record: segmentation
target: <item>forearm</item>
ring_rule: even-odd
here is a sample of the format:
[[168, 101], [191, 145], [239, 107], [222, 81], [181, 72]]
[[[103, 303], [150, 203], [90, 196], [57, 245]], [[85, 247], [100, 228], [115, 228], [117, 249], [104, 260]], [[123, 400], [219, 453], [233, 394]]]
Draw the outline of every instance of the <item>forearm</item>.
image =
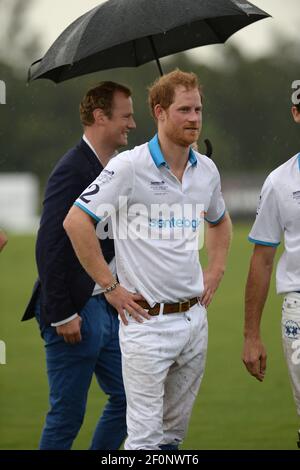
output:
[[[261, 319], [265, 303], [267, 298], [273, 266], [273, 259], [274, 255], [271, 250], [268, 255], [268, 247], [256, 247], [252, 256], [250, 266], [246, 287], [245, 296], [245, 316], [244, 333], [245, 339], [249, 338], [254, 339], [260, 337], [260, 327]], [[265, 251], [266, 256], [265, 257], [263, 251]]]
[[208, 258], [208, 264], [204, 272], [204, 276], [203, 281], [204, 287], [200, 301], [203, 306], [207, 308], [210, 304], [223, 276], [225, 270], [227, 257], [231, 239], [232, 228], [230, 218], [228, 214], [226, 214], [220, 223], [216, 225], [209, 224], [206, 233], [206, 247]]
[[209, 224], [207, 228], [206, 235], [206, 248], [208, 259], [208, 264], [207, 268], [209, 271], [217, 273], [221, 276], [223, 275], [226, 267], [226, 263], [227, 259], [232, 236], [232, 225], [231, 220], [228, 213], [226, 213], [223, 219], [219, 224], [215, 225]]
[[[80, 262], [89, 275], [93, 278], [95, 282], [104, 288], [108, 287], [116, 282], [103, 256], [92, 219], [83, 211], [77, 207], [73, 206], [67, 216], [63, 225], [70, 239], [75, 252]], [[106, 299], [117, 311], [124, 324], [128, 324], [125, 311], [129, 313], [137, 322], [141, 323], [144, 318], [151, 319], [151, 316], [135, 301], [140, 300], [144, 300], [140, 294], [134, 294], [128, 291], [119, 284], [111, 292], [105, 293]], [[72, 337], [74, 336], [72, 331]]]
[[101, 250], [92, 219], [87, 214], [77, 207], [73, 206], [67, 216], [64, 222], [64, 228], [71, 241], [74, 250], [81, 264], [86, 271], [95, 282], [104, 288], [111, 285], [115, 280], [105, 260]]

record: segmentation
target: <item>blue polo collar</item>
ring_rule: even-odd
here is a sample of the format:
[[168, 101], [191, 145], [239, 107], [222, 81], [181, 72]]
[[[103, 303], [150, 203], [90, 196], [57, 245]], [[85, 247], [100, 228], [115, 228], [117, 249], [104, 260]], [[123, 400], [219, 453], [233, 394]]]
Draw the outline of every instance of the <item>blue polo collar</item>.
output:
[[[164, 166], [168, 168], [170, 168], [169, 167], [162, 153], [158, 138], [158, 134], [157, 134], [149, 141], [148, 145], [150, 153], [154, 162], [157, 167]], [[196, 166], [197, 164], [197, 158], [192, 148], [190, 148], [189, 154], [188, 158], [192, 166]]]

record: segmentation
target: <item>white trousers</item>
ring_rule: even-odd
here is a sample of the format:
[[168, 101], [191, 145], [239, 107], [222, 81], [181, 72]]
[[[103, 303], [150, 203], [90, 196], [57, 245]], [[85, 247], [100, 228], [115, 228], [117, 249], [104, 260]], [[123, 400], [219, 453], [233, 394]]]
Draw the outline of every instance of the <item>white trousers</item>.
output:
[[300, 293], [291, 292], [285, 295], [284, 298], [282, 310], [282, 337], [285, 356], [288, 368], [298, 415], [300, 416]]
[[177, 444], [181, 443], [186, 433], [193, 406], [204, 372], [206, 356], [208, 331], [206, 309], [197, 303], [187, 312], [156, 316], [139, 324], [129, 317], [129, 325], [120, 324], [120, 341], [122, 356], [122, 363], [123, 377], [127, 400], [127, 425], [128, 437], [125, 443], [125, 450], [157, 450], [164, 444]]

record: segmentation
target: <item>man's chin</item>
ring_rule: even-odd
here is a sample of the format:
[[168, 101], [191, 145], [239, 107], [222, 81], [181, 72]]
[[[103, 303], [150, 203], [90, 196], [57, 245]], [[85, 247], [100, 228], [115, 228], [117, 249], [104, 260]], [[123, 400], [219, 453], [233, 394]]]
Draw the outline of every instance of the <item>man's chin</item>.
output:
[[191, 144], [198, 140], [200, 136], [200, 133], [198, 132], [192, 132], [187, 139], [189, 142]]
[[183, 147], [189, 147], [193, 144], [198, 140], [196, 136], [195, 138], [191, 139], [183, 139], [179, 141], [178, 142], [179, 145]]
[[127, 146], [128, 142], [128, 139], [127, 138], [124, 138], [120, 139], [119, 145], [120, 147]]
[[181, 140], [181, 144], [184, 146], [189, 146], [193, 144], [194, 142], [198, 141], [200, 134], [199, 132], [192, 132], [187, 135], [183, 136]]

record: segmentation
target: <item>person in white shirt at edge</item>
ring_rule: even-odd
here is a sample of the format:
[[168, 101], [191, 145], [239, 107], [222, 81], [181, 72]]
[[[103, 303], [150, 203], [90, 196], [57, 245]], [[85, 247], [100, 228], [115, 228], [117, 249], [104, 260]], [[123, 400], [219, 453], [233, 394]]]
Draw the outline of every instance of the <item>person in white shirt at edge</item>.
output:
[[[196, 75], [176, 70], [157, 80], [149, 90], [150, 107], [159, 132], [151, 141], [119, 155], [112, 160], [93, 185], [93, 191], [88, 190], [79, 197], [64, 221], [64, 227], [83, 266], [94, 280], [106, 290], [106, 298], [118, 311], [120, 318], [120, 337], [123, 376], [127, 401], [127, 427], [128, 437], [124, 445], [127, 450], [177, 449], [185, 436], [193, 405], [204, 373], [207, 345], [207, 323], [206, 310], [223, 276], [231, 237], [231, 222], [222, 197], [219, 172], [211, 159], [192, 150], [191, 146], [199, 137], [202, 126], [202, 92]], [[119, 195], [128, 198], [125, 213], [129, 228], [128, 237], [115, 237], [118, 284], [112, 275], [100, 252], [94, 226], [95, 220], [105, 222], [107, 216], [111, 215], [109, 207], [116, 210], [117, 225], [121, 220], [124, 207], [119, 206]], [[197, 204], [202, 204], [208, 224], [206, 242], [209, 263], [203, 275], [199, 260], [198, 249], [188, 249], [188, 238], [184, 235], [179, 239], [174, 236], [177, 228], [186, 224], [201, 227], [201, 215], [195, 212]], [[152, 206], [163, 203], [170, 208], [174, 204], [182, 208], [186, 205], [192, 209], [191, 219], [152, 217]], [[153, 228], [156, 236], [136, 237], [136, 231], [130, 232], [138, 212], [141, 233]], [[134, 293], [141, 295], [145, 300], [133, 300]]]
[[[255, 244], [248, 275], [245, 296], [245, 317], [243, 361], [249, 373], [262, 382], [265, 376], [267, 357], [266, 350], [260, 335], [260, 324], [265, 303], [267, 298], [276, 250], [281, 240], [282, 235], [284, 235], [284, 251], [278, 263], [276, 275], [277, 293], [284, 295], [282, 314], [282, 338], [284, 351], [290, 377], [298, 415], [300, 416], [300, 363], [297, 359], [297, 350], [300, 346], [300, 188], [300, 153], [299, 153], [271, 172], [264, 183], [261, 194], [255, 222], [249, 235], [249, 241]], [[292, 114], [296, 123], [300, 123], [300, 105], [292, 106]]]

